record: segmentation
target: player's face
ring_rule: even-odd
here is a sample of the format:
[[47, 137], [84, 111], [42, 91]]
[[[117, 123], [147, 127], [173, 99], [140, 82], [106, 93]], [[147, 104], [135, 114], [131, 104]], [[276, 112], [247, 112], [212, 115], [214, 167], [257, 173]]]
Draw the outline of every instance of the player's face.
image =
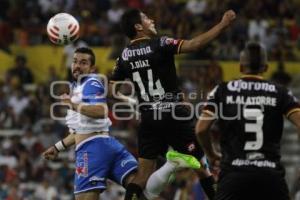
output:
[[93, 72], [93, 67], [91, 63], [91, 59], [89, 54], [81, 53], [75, 53], [73, 57], [72, 68], [72, 74], [74, 78], [74, 79], [78, 79], [80, 75], [88, 74]]
[[157, 35], [157, 31], [155, 27], [154, 20], [153, 20], [149, 18], [143, 13], [141, 13], [141, 19], [144, 32], [148, 35]]

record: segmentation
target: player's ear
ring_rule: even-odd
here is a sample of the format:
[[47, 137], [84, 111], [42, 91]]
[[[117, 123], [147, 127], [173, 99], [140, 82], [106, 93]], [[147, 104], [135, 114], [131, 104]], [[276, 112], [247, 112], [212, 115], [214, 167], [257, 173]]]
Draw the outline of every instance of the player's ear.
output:
[[135, 24], [134, 26], [137, 32], [138, 31], [142, 31], [143, 30], [143, 26], [140, 24]]
[[90, 68], [90, 72], [93, 73], [97, 72], [96, 71], [96, 65], [92, 65]]

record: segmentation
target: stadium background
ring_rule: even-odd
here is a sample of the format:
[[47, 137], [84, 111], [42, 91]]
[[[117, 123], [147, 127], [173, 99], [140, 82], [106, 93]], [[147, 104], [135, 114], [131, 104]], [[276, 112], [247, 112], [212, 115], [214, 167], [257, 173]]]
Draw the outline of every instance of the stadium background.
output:
[[[300, 0], [250, 0], [246, 1], [234, 0], [91, 0], [0, 0], [0, 15], [0, 199], [8, 200], [31, 199], [72, 199], [73, 166], [74, 156], [72, 150], [62, 153], [59, 160], [55, 162], [46, 162], [41, 159], [40, 153], [66, 134], [66, 129], [62, 123], [51, 119], [49, 113], [50, 105], [56, 100], [50, 97], [50, 82], [57, 80], [66, 80], [68, 62], [63, 59], [65, 52], [72, 52], [76, 46], [61, 47], [50, 44], [47, 38], [45, 29], [48, 19], [54, 14], [60, 12], [67, 12], [75, 16], [79, 20], [81, 27], [81, 36], [76, 45], [90, 45], [96, 53], [98, 72], [109, 75], [114, 65], [115, 59], [127, 42], [118, 25], [119, 20], [121, 15], [127, 7], [141, 8], [154, 19], [160, 34], [180, 38], [189, 38], [196, 34], [204, 31], [220, 20], [223, 12], [227, 9], [234, 9], [238, 14], [236, 23], [209, 45], [200, 51], [191, 55], [180, 55], [176, 57], [176, 61], [182, 90], [187, 94], [197, 92], [196, 98], [189, 100], [193, 103], [203, 101], [206, 93], [216, 84], [223, 80], [228, 80], [239, 76], [238, 60], [239, 52], [247, 40], [257, 40], [264, 44], [268, 51], [270, 60], [270, 69], [265, 77], [291, 88], [296, 96], [300, 96], [299, 81], [300, 37]], [[290, 123], [286, 123], [282, 144], [282, 159], [286, 167], [287, 172], [286, 176], [291, 192], [291, 197], [300, 200], [300, 147], [298, 138]], [[178, 200], [193, 199], [198, 200], [203, 199], [203, 192], [196, 189], [198, 184], [193, 173], [187, 170], [177, 173], [175, 182], [166, 188], [162, 195], [161, 199], [173, 199]], [[135, 156], [136, 154], [136, 135], [137, 121], [133, 120], [121, 121], [112, 119], [113, 123], [111, 133], [122, 141]], [[111, 183], [108, 191], [102, 195], [102, 199], [113, 200], [122, 199], [123, 189]], [[213, 130], [213, 135], [216, 141], [220, 132], [216, 124]]]

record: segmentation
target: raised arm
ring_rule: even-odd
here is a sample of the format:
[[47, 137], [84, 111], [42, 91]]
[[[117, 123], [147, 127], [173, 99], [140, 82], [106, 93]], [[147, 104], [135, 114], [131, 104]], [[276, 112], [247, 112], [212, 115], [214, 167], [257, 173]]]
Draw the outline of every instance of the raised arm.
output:
[[236, 15], [234, 11], [233, 10], [229, 10], [225, 12], [221, 21], [216, 25], [206, 32], [199, 35], [189, 40], [184, 40], [183, 44], [182, 44], [180, 52], [182, 53], [186, 53], [195, 51], [206, 45], [208, 43], [214, 39], [224, 30], [233, 22], [236, 17]]

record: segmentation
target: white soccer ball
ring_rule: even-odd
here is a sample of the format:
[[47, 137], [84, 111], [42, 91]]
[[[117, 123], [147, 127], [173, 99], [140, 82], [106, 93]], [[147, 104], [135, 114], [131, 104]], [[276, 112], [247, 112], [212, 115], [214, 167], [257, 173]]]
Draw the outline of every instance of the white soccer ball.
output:
[[67, 13], [58, 13], [50, 19], [47, 25], [47, 33], [50, 40], [52, 42], [55, 44], [65, 45], [70, 43], [78, 39], [79, 35], [79, 24], [77, 20], [71, 15]]

